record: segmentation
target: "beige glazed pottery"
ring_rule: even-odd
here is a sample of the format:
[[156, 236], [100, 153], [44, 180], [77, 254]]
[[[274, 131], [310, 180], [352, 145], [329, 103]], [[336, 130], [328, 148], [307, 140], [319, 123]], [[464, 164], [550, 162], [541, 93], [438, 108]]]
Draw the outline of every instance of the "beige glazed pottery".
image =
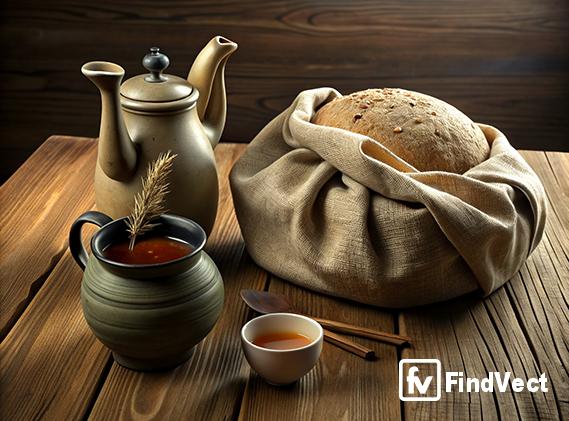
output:
[[215, 220], [218, 202], [218, 182], [213, 149], [220, 139], [226, 120], [226, 98], [224, 76], [225, 65], [229, 57], [237, 48], [237, 44], [220, 36], [213, 38], [197, 56], [186, 79], [163, 73], [169, 64], [169, 58], [154, 47], [144, 58], [143, 65], [150, 72], [132, 77], [120, 86], [125, 72], [121, 66], [109, 62], [95, 61], [84, 64], [81, 70], [100, 90], [102, 105], [97, 165], [95, 175], [95, 194], [97, 208], [115, 219], [129, 215], [135, 195], [140, 189], [141, 181], [149, 162], [155, 160], [161, 152], [171, 151], [177, 155], [170, 178], [170, 193], [167, 198], [166, 208], [172, 213], [195, 220], [209, 235]]
[[[108, 246], [127, 239], [125, 218], [114, 220], [99, 212], [87, 212], [79, 217], [72, 225], [69, 236], [69, 245], [71, 253], [84, 272], [81, 288], [81, 301], [86, 321], [96, 337], [112, 351], [116, 362], [130, 369], [147, 371], [164, 369], [176, 366], [189, 358], [193, 349], [213, 328], [222, 310], [224, 298], [224, 289], [221, 275], [211, 258], [202, 250], [206, 240], [206, 234], [197, 223], [182, 217], [171, 215], [161, 215], [152, 234], [176, 238], [189, 244], [194, 249], [191, 253], [175, 260], [154, 264], [126, 264], [108, 260], [103, 253]], [[81, 242], [81, 228], [86, 223], [94, 223], [102, 228], [92, 236], [91, 243], [92, 254], [90, 258]]]
[[[323, 341], [323, 330], [319, 323], [307, 317], [292, 313], [271, 313], [251, 320], [242, 327], [241, 334], [241, 340], [244, 353], [247, 360], [252, 368], [269, 383], [277, 386], [290, 384], [298, 380], [309, 372], [316, 364], [321, 353]], [[299, 333], [311, 339], [311, 343], [303, 347], [284, 350], [270, 349], [258, 346], [253, 343], [256, 337], [267, 334], [281, 332], [294, 332]]]

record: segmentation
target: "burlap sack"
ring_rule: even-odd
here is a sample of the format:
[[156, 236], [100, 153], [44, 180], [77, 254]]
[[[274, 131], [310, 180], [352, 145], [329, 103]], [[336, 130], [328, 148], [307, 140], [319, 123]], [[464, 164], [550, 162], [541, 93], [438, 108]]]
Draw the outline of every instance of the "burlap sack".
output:
[[385, 307], [406, 307], [446, 300], [479, 289], [488, 295], [513, 276], [540, 241], [545, 223], [545, 193], [538, 177], [502, 134], [492, 126], [480, 125], [491, 146], [491, 158], [461, 175], [442, 172], [419, 172], [375, 141], [365, 136], [339, 129], [315, 125], [310, 122], [316, 108], [340, 94], [329, 87], [302, 92], [290, 107], [268, 124], [251, 143], [232, 171], [230, 179], [236, 213], [248, 251], [257, 264], [277, 275], [296, 284], [329, 294]]

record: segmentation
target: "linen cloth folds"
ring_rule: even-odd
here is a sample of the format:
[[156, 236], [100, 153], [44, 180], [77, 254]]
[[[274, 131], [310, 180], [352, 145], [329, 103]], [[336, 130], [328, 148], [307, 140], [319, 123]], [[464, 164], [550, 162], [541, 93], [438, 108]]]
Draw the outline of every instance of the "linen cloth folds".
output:
[[311, 119], [321, 105], [341, 94], [328, 87], [301, 92], [291, 106], [274, 119], [258, 134], [232, 169], [230, 180], [236, 213], [248, 251], [256, 263], [270, 272], [293, 283], [321, 292], [379, 306], [400, 308], [447, 300], [479, 289], [488, 295], [514, 276], [542, 238], [546, 213], [545, 193], [539, 178], [501, 132], [488, 125], [479, 124], [491, 146], [490, 158], [462, 175], [437, 171], [420, 172], [371, 138], [344, 130], [312, 124]]

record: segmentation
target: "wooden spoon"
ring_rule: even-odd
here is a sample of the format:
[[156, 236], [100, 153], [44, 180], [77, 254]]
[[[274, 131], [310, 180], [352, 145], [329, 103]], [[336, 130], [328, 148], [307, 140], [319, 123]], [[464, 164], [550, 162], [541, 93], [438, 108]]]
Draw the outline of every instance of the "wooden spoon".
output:
[[[352, 325], [346, 323], [329, 320], [311, 316], [307, 316], [318, 322], [325, 328], [332, 331], [349, 334], [399, 346], [408, 345], [410, 342], [410, 338], [406, 336], [398, 335]], [[248, 306], [260, 313], [264, 314], [278, 312], [289, 312], [293, 311], [290, 303], [286, 297], [282, 295], [265, 291], [247, 289], [241, 290], [241, 296]]]
[[[252, 290], [241, 290], [241, 297], [250, 308], [262, 314], [282, 312], [291, 312], [290, 304], [286, 307], [282, 305], [277, 305], [277, 301], [274, 301], [274, 307], [270, 307], [269, 308], [261, 297], [257, 296], [257, 293], [273, 295], [274, 300], [283, 299], [288, 303], [283, 296], [262, 291]], [[375, 351], [355, 342], [351, 341], [325, 329], [323, 329], [324, 340], [347, 351], [367, 360], [371, 360], [375, 359]]]

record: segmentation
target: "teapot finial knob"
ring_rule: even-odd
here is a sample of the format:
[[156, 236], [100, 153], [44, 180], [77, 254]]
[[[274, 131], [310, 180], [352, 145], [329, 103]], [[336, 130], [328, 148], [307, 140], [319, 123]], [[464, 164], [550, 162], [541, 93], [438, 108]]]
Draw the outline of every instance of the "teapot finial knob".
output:
[[143, 59], [143, 66], [151, 73], [145, 77], [145, 81], [153, 83], [166, 81], [168, 79], [161, 74], [170, 64], [169, 58], [165, 54], [161, 53], [159, 47], [152, 47], [149, 54], [145, 55]]

